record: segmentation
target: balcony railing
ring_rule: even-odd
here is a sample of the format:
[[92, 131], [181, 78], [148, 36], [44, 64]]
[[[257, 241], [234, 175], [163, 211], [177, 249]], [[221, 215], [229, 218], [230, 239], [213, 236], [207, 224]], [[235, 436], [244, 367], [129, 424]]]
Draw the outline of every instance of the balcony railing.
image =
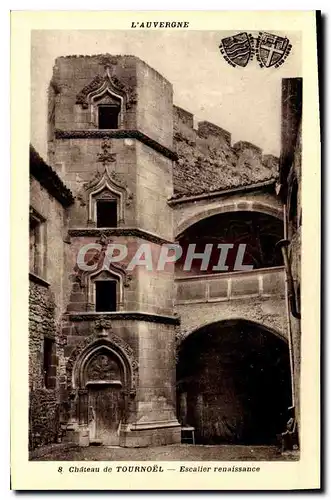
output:
[[242, 272], [240, 271], [235, 272], [178, 277], [176, 278], [177, 292], [176, 304], [194, 303], [226, 301], [251, 297], [259, 297], [266, 298], [274, 296], [284, 297], [285, 287], [285, 280], [284, 267], [274, 267], [272, 268], [265, 268]]

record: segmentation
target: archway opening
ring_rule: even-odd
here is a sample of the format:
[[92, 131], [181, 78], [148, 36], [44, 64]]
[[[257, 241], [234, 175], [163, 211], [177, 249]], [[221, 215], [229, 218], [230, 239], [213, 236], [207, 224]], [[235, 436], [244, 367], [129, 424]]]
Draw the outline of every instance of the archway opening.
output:
[[[207, 267], [202, 270], [202, 258], [193, 259], [189, 272], [195, 275], [236, 270], [236, 262], [239, 245], [245, 245], [242, 264], [251, 266], [256, 269], [279, 266], [283, 265], [282, 257], [280, 249], [276, 247], [276, 243], [283, 238], [283, 224], [281, 220], [273, 216], [258, 212], [239, 211], [218, 214], [206, 218], [197, 222], [188, 228], [178, 237], [178, 241], [183, 250], [181, 258], [176, 263], [176, 275], [187, 275], [187, 271], [184, 266], [190, 246], [195, 245], [194, 252], [200, 254], [206, 251], [207, 245], [213, 245]], [[220, 245], [230, 245], [225, 261], [222, 266], [218, 265], [220, 257]]]
[[195, 426], [196, 442], [202, 444], [220, 444], [225, 443], [238, 444], [263, 445], [276, 443], [278, 434], [284, 430], [287, 418], [287, 410], [291, 403], [291, 384], [288, 346], [286, 342], [275, 334], [259, 325], [241, 320], [236, 321], [213, 323], [198, 330], [184, 340], [179, 348], [177, 370], [177, 404], [179, 421], [184, 425]]
[[[130, 364], [118, 344], [116, 338], [114, 343], [105, 338], [101, 338], [88, 344], [79, 354], [73, 366], [72, 380], [76, 395], [72, 405], [70, 418], [79, 423], [84, 429], [88, 428], [89, 442], [93, 444], [119, 445], [121, 424], [126, 422], [128, 415], [128, 400], [127, 395], [130, 388], [131, 372]], [[99, 320], [101, 328], [103, 320]]]

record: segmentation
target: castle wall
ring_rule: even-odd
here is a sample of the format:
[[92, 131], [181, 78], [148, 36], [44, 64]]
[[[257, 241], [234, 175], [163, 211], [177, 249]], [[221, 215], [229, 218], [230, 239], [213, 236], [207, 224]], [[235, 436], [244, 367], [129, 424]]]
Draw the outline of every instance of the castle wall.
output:
[[172, 210], [168, 205], [167, 201], [173, 195], [172, 178], [172, 161], [161, 156], [150, 148], [144, 145], [137, 143], [137, 198], [136, 207], [137, 225], [141, 228], [158, 235], [167, 240], [172, 241], [173, 236], [172, 232], [173, 226], [172, 220], [173, 216]]
[[174, 165], [174, 199], [194, 195], [256, 184], [277, 179], [278, 159], [271, 155], [263, 155], [262, 150], [255, 145], [247, 142], [241, 141], [231, 145], [231, 133], [207, 121], [199, 122], [197, 128], [193, 128], [193, 115], [182, 109], [174, 106], [174, 146], [178, 156], [178, 160]]
[[[294, 288], [296, 295], [297, 307], [300, 312], [301, 276], [301, 221], [302, 213], [301, 190], [301, 158], [302, 154], [301, 131], [300, 131], [294, 155], [294, 160], [289, 175], [289, 179], [296, 179], [298, 184], [298, 190], [296, 202], [296, 211], [297, 215], [296, 222], [292, 221], [289, 222], [289, 235], [290, 241], [289, 252]], [[292, 334], [293, 342], [294, 370], [295, 401], [297, 412], [297, 417], [300, 422], [300, 384], [301, 362], [301, 321], [290, 314], [290, 326]], [[287, 217], [290, 218], [289, 213], [292, 203], [288, 203]], [[289, 189], [293, 188], [293, 180], [289, 184]]]
[[173, 142], [173, 92], [172, 85], [160, 74], [141, 60], [136, 59], [137, 97], [136, 122], [136, 128], [168, 148], [172, 148]]
[[[60, 328], [63, 306], [67, 302], [69, 285], [68, 276], [63, 273], [65, 256], [67, 249], [67, 245], [64, 241], [66, 226], [66, 214], [63, 206], [44, 189], [37, 180], [31, 177], [30, 184], [30, 205], [44, 220], [46, 239], [45, 243], [46, 273], [41, 276], [30, 275], [29, 289], [29, 380], [30, 394], [29, 411], [31, 416], [29, 434], [29, 444], [30, 448], [53, 442], [57, 439], [59, 432], [59, 412], [57, 367], [57, 349], [58, 339], [57, 335]], [[44, 338], [52, 339], [55, 343], [51, 361], [52, 365], [49, 374], [49, 388], [45, 387], [43, 367]]]
[[294, 284], [288, 287], [288, 326], [291, 337], [291, 352], [292, 360], [294, 399], [295, 414], [297, 429], [300, 434], [300, 377], [301, 355], [301, 248], [302, 213], [301, 187], [302, 179], [301, 169], [302, 147], [302, 132], [301, 127], [302, 105], [302, 78], [287, 78], [282, 80], [282, 146], [279, 175], [279, 193], [285, 208], [286, 216], [285, 222], [286, 236], [289, 244], [286, 251], [288, 256], [290, 269], [288, 273], [289, 285]]

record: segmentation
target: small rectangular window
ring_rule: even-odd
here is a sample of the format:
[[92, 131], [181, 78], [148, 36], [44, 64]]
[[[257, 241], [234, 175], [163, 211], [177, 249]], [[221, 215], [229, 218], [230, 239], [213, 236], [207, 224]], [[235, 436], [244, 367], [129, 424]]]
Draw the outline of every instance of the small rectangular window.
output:
[[54, 356], [54, 351], [55, 343], [53, 339], [48, 338], [44, 338], [43, 353], [43, 364], [44, 384], [45, 388], [49, 389], [55, 387], [55, 379], [56, 381], [55, 372], [56, 367], [53, 362]]
[[119, 117], [120, 107], [116, 105], [98, 105], [98, 125], [99, 129], [118, 129], [118, 125]]
[[97, 227], [117, 227], [117, 204], [116, 200], [101, 200], [97, 202]]
[[95, 281], [96, 293], [96, 312], [109, 312], [116, 311], [116, 286], [117, 284], [115, 280], [111, 280], [101, 281]]
[[45, 230], [45, 220], [43, 219], [31, 208], [30, 210], [29, 229], [29, 252], [30, 264], [29, 268], [30, 272], [41, 277], [45, 278], [45, 255], [46, 251]]

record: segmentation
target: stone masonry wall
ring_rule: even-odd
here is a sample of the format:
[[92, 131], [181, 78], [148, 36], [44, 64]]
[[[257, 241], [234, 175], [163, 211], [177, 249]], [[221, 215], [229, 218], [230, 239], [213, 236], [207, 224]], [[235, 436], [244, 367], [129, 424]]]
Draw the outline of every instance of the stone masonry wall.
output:
[[58, 433], [58, 415], [59, 407], [57, 399], [56, 386], [56, 359], [53, 359], [52, 376], [53, 388], [47, 390], [44, 386], [43, 361], [43, 341], [45, 337], [50, 338], [55, 340], [54, 299], [48, 287], [30, 281], [29, 314], [29, 385], [30, 389], [29, 408], [30, 427], [29, 428], [29, 448], [32, 449], [41, 445], [50, 443], [56, 440]]
[[[64, 242], [66, 233], [66, 212], [62, 205], [47, 192], [34, 177], [30, 178], [30, 206], [45, 220], [46, 230], [46, 274], [40, 277], [30, 276], [29, 319], [29, 383], [30, 391], [29, 422], [29, 449], [56, 441], [59, 427], [59, 403], [56, 367], [58, 361], [56, 356], [58, 349], [58, 331], [60, 327], [63, 310], [68, 299], [69, 287], [69, 277], [63, 271], [68, 245]], [[45, 388], [43, 368], [44, 338], [54, 339], [54, 345], [48, 379], [50, 388]]]
[[277, 174], [278, 159], [271, 155], [263, 155], [261, 149], [254, 145], [242, 140], [231, 146], [231, 134], [217, 126], [206, 121], [198, 123], [198, 130], [193, 128], [193, 115], [182, 109], [174, 106], [174, 145], [179, 158], [174, 164], [173, 177], [175, 198], [215, 191], [228, 188], [248, 185], [275, 179]]
[[[302, 151], [301, 136], [301, 132], [299, 132], [294, 158], [293, 164], [290, 170], [289, 178], [293, 180], [296, 179], [298, 186], [298, 191], [296, 203], [296, 224], [290, 221], [289, 226], [290, 244], [289, 251], [294, 288], [297, 298], [297, 306], [300, 312], [301, 255], [301, 213], [302, 209], [301, 198], [301, 157]], [[294, 374], [295, 404], [296, 406], [297, 418], [300, 422], [300, 381], [301, 359], [301, 321], [290, 314], [290, 324], [293, 342]], [[288, 187], [290, 192], [293, 184], [291, 180]], [[289, 215], [290, 203], [287, 206]]]

